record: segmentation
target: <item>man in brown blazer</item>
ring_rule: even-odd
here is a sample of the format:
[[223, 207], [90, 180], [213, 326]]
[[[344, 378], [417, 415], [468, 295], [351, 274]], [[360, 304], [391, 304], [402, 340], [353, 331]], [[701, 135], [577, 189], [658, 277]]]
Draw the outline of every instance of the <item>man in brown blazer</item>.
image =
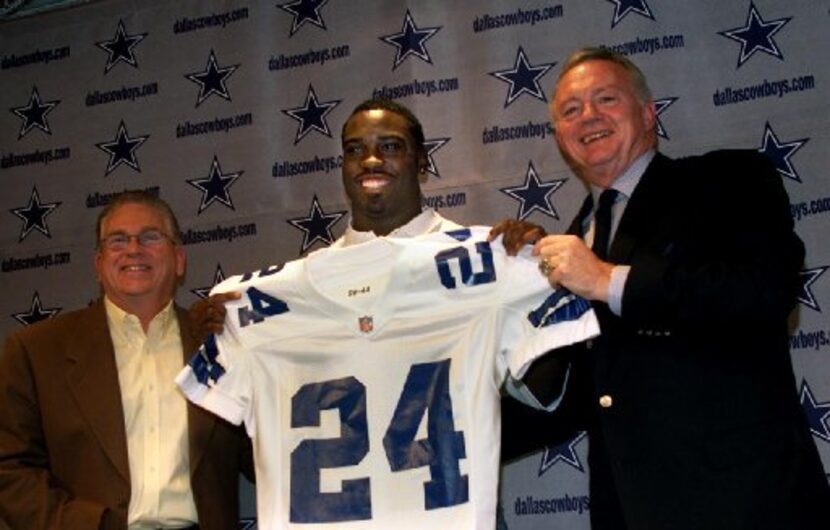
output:
[[0, 357], [0, 517], [15, 530], [102, 530], [136, 528], [194, 528], [204, 530], [231, 530], [238, 526], [238, 479], [240, 470], [251, 471], [250, 444], [241, 430], [190, 404], [176, 390], [172, 379], [198, 345], [191, 336], [186, 314], [171, 301], [187, 264], [177, 221], [166, 202], [143, 192], [124, 192], [102, 211], [97, 226], [96, 273], [105, 295], [94, 305], [30, 326], [10, 336]]

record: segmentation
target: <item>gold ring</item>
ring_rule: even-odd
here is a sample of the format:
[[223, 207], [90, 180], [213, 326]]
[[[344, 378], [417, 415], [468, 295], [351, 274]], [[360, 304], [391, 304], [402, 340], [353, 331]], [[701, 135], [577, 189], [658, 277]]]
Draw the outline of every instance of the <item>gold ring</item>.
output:
[[539, 269], [542, 274], [547, 277], [553, 271], [555, 267], [550, 264], [548, 258], [543, 258], [539, 263]]

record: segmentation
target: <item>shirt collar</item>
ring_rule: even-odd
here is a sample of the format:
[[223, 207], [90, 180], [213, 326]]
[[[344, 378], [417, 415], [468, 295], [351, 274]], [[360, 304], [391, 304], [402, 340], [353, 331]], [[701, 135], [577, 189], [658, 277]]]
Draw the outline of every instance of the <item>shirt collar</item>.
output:
[[[630, 197], [646, 170], [648, 166], [656, 154], [656, 150], [650, 149], [637, 158], [624, 172], [613, 181], [610, 187], [616, 190], [626, 198]], [[591, 193], [594, 200], [594, 204], [597, 204], [598, 197], [603, 190], [602, 188], [591, 186]]]
[[[125, 311], [114, 303], [105, 294], [104, 301], [108, 323], [112, 332], [113, 332], [123, 337], [129, 327], [138, 327], [140, 330], [140, 323], [138, 317]], [[155, 327], [159, 328], [162, 332], [166, 332], [174, 322], [175, 318], [175, 313], [173, 307], [173, 300], [171, 299], [164, 308], [155, 315], [151, 321], [148, 330]]]

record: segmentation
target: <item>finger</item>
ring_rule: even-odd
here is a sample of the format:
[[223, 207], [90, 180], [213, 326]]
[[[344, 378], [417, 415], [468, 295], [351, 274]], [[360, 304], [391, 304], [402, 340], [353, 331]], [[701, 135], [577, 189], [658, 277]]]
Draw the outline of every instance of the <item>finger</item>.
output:
[[216, 334], [220, 334], [224, 331], [224, 327], [222, 323], [212, 323], [206, 326], [206, 328], [212, 333]]
[[504, 233], [505, 229], [505, 221], [501, 221], [493, 226], [488, 234], [487, 240], [492, 242], [494, 240], [500, 235]]
[[225, 319], [227, 312], [223, 306], [214, 311], [208, 314], [205, 321], [209, 324], [214, 323], [223, 323]]
[[205, 319], [208, 314], [210, 308], [210, 304], [209, 300], [205, 299], [200, 299], [193, 303], [188, 310], [188, 314], [190, 321], [196, 323], [201, 322]]
[[537, 226], [525, 232], [522, 236], [523, 241], [527, 244], [532, 244], [536, 242], [547, 235], [545, 230], [541, 227]]
[[215, 303], [222, 304], [227, 301], [232, 300], [236, 300], [241, 297], [241, 293], [237, 291], [230, 291], [226, 292], [212, 294], [209, 298], [211, 304]]

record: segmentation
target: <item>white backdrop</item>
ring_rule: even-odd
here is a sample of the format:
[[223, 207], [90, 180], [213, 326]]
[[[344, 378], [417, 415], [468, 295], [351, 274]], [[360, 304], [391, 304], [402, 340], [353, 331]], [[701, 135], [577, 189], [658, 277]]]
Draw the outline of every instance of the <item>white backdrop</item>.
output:
[[[92, 267], [95, 218], [110, 195], [126, 188], [156, 189], [178, 212], [188, 245], [189, 272], [177, 300], [187, 307], [223, 276], [290, 259], [334, 240], [349, 222], [339, 174], [339, 131], [352, 106], [377, 93], [410, 106], [422, 120], [429, 143], [431, 165], [425, 200], [459, 223], [491, 223], [505, 217], [523, 217], [554, 232], [564, 230], [586, 193], [554, 148], [546, 104], [562, 61], [572, 49], [586, 45], [607, 45], [629, 55], [647, 74], [658, 102], [662, 151], [670, 155], [694, 154], [720, 147], [759, 149], [773, 158], [789, 193], [797, 229], [808, 248], [799, 303], [792, 319], [792, 349], [799, 390], [826, 468], [830, 468], [830, 326], [825, 311], [830, 304], [830, 185], [830, 106], [828, 98], [830, 6], [819, 0], [642, 0], [460, 1], [326, 0], [220, 1], [106, 0], [0, 25], [0, 293], [0, 331], [3, 335], [39, 319], [84, 306], [98, 295]], [[570, 443], [527, 458], [504, 469], [504, 519], [512, 530], [544, 528], [576, 530], [587, 527], [586, 438], [578, 437]], [[251, 516], [250, 490], [244, 490], [247, 508]]]

